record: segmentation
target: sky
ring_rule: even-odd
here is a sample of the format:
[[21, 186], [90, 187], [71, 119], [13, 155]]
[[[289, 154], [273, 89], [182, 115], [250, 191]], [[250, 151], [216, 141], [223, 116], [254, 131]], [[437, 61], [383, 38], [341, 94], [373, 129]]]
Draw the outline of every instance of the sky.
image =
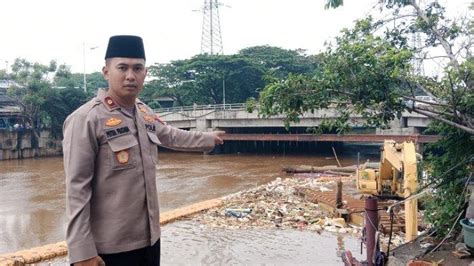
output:
[[[84, 69], [87, 73], [100, 71], [104, 63], [104, 55], [109, 37], [117, 34], [140, 35], [144, 40], [148, 65], [155, 63], [167, 63], [173, 60], [186, 59], [200, 53], [202, 24], [202, 8], [205, 0], [93, 0], [2, 0], [0, 20], [1, 29], [0, 46], [0, 69], [4, 69], [19, 57], [35, 62], [46, 64], [51, 60], [55, 60], [60, 64], [70, 65], [73, 72], [83, 73]], [[289, 49], [305, 49], [308, 54], [316, 54], [325, 49], [323, 44], [337, 36], [342, 28], [351, 27], [356, 19], [378, 12], [374, 7], [379, 0], [346, 0], [344, 6], [337, 9], [324, 10], [325, 0], [219, 0], [223, 4], [219, 8], [224, 54], [234, 54], [244, 48], [259, 45], [269, 45]], [[470, 0], [439, 0], [443, 3], [447, 3], [448, 11], [452, 14], [464, 13]]]

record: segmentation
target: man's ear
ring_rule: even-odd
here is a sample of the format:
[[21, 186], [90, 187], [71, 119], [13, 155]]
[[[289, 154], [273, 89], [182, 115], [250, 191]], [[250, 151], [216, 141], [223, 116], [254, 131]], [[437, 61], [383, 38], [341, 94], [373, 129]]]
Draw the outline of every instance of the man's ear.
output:
[[105, 80], [108, 81], [108, 72], [109, 70], [107, 66], [104, 66], [102, 69], [102, 74]]

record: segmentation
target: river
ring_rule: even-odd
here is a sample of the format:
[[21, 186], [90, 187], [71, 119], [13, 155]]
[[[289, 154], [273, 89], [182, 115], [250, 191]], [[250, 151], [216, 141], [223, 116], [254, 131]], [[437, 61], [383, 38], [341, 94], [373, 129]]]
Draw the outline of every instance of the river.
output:
[[[65, 184], [62, 157], [0, 161], [0, 254], [20, 250], [65, 240]], [[160, 152], [157, 176], [160, 204], [162, 212], [193, 203], [229, 194], [268, 182], [276, 178], [286, 176], [281, 171], [281, 167], [293, 165], [336, 165], [334, 157], [293, 155], [287, 156], [246, 154], [205, 155], [197, 153]], [[293, 234], [299, 244], [285, 249], [287, 256], [291, 256], [291, 250], [297, 249], [307, 255], [318, 248], [319, 241], [327, 242], [329, 246], [337, 250], [336, 237], [326, 235], [314, 238], [308, 233], [296, 233], [277, 231], [270, 233], [263, 231], [237, 233], [221, 230], [216, 232], [198, 228], [199, 234], [190, 223], [180, 222], [163, 227], [163, 253], [171, 263], [186, 263], [182, 254], [186, 253], [186, 248], [191, 248], [192, 244], [206, 243], [208, 252], [199, 257], [204, 265], [220, 257], [225, 258], [227, 253], [233, 253], [253, 254], [247, 258], [243, 257], [239, 260], [228, 258], [219, 262], [226, 264], [226, 260], [231, 263], [248, 264], [252, 260], [258, 264], [265, 263], [265, 256], [254, 254], [263, 247], [259, 241], [268, 240], [263, 246], [269, 252], [268, 257], [278, 257], [273, 252]], [[342, 157], [340, 160], [343, 165], [352, 165], [356, 163], [356, 158]], [[216, 249], [216, 243], [228, 241], [226, 248]], [[355, 248], [358, 244], [355, 239], [348, 238], [349, 245]], [[333, 252], [327, 257], [335, 261], [337, 252]], [[260, 240], [253, 245], [249, 243], [249, 239]], [[302, 245], [300, 241], [306, 242], [311, 246]], [[285, 261], [285, 255], [281, 255], [280, 259]], [[323, 238], [332, 238], [332, 243]], [[318, 258], [319, 254], [311, 254]], [[168, 254], [177, 254], [174, 257]]]

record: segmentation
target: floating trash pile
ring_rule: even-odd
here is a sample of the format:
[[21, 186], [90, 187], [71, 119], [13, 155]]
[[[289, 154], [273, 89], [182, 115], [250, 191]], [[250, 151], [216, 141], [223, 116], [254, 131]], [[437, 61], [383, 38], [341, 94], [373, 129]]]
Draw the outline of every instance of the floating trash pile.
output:
[[[343, 218], [336, 217], [331, 213], [323, 209], [317, 204], [305, 199], [298, 191], [302, 188], [321, 191], [332, 191], [335, 186], [334, 177], [321, 179], [296, 177], [283, 179], [279, 178], [270, 183], [260, 186], [225, 197], [223, 206], [204, 211], [191, 218], [204, 226], [215, 227], [221, 227], [231, 229], [270, 228], [306, 230], [317, 232], [325, 231], [350, 234], [359, 237], [363, 235], [361, 227], [350, 225], [345, 222]], [[403, 232], [392, 233], [391, 242], [391, 248], [399, 246], [405, 242]], [[379, 237], [381, 248], [386, 249], [390, 234], [379, 233]], [[346, 188], [346, 192], [352, 188]]]
[[223, 206], [206, 211], [194, 217], [194, 219], [203, 224], [213, 227], [223, 227], [232, 229], [261, 227], [268, 228], [294, 229], [307, 230], [319, 232], [323, 230], [334, 232], [359, 234], [360, 229], [349, 227], [342, 218], [335, 218], [327, 211], [320, 208], [319, 205], [308, 201], [298, 194], [295, 188], [300, 187], [305, 187], [325, 191], [329, 191], [333, 181], [325, 182], [318, 181], [317, 179], [297, 178], [288, 178], [284, 179], [278, 178], [272, 182], [246, 191], [244, 191], [225, 197]]

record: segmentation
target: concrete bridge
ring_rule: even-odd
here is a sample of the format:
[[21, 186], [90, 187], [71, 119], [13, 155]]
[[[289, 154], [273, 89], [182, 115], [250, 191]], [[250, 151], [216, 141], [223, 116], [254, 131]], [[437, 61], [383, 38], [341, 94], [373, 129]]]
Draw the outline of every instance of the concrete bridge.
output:
[[300, 119], [300, 123], [291, 123], [291, 132], [285, 132], [284, 127], [284, 116], [282, 115], [266, 118], [259, 117], [258, 112], [248, 113], [244, 104], [237, 104], [202, 105], [155, 109], [161, 119], [172, 126], [184, 129], [204, 131], [215, 130], [223, 130], [227, 132], [225, 140], [254, 141], [314, 141], [369, 142], [383, 142], [383, 139], [390, 137], [395, 140], [411, 140], [422, 143], [435, 141], [438, 137], [420, 135], [419, 133], [428, 126], [430, 119], [420, 114], [404, 112], [401, 118], [393, 121], [389, 130], [383, 130], [375, 128], [367, 128], [363, 126], [364, 120], [361, 116], [351, 116], [350, 123], [354, 134], [344, 135], [333, 135], [327, 134], [318, 136], [310, 134], [305, 134], [307, 128], [319, 126], [324, 119], [336, 119], [338, 115], [335, 109], [317, 110], [313, 113], [305, 113]]

